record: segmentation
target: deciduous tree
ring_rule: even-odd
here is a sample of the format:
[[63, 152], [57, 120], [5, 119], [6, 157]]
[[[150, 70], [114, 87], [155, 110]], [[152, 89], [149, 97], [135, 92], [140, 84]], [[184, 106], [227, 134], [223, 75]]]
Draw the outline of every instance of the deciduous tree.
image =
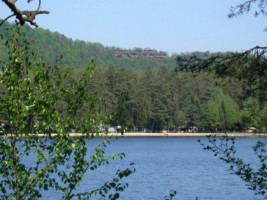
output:
[[[84, 179], [84, 174], [94, 170], [100, 166], [108, 164], [112, 160], [125, 157], [122, 152], [111, 156], [106, 156], [105, 149], [109, 142], [106, 138], [95, 148], [93, 153], [89, 156], [87, 141], [92, 139], [98, 135], [100, 125], [106, 122], [100, 115], [99, 109], [96, 105], [97, 99], [88, 89], [87, 85], [93, 73], [94, 66], [91, 62], [80, 79], [71, 79], [70, 84], [66, 86], [64, 82], [69, 74], [62, 71], [58, 66], [47, 66], [30, 48], [29, 44], [19, 29], [15, 27], [15, 31], [11, 30], [9, 38], [6, 42], [6, 46], [10, 59], [1, 61], [0, 76], [1, 93], [0, 98], [0, 118], [1, 122], [0, 133], [0, 199], [37, 199], [42, 196], [42, 192], [53, 188], [61, 193], [63, 199], [87, 199], [93, 196], [106, 199], [117, 199], [122, 191], [129, 185], [120, 181], [135, 171], [131, 168], [117, 171], [116, 177], [98, 189], [89, 189], [80, 193], [76, 191], [78, 184]], [[82, 134], [80, 138], [70, 137], [69, 128], [77, 129]], [[63, 102], [65, 113], [64, 118], [56, 108]], [[34, 161], [29, 165], [28, 160]]]

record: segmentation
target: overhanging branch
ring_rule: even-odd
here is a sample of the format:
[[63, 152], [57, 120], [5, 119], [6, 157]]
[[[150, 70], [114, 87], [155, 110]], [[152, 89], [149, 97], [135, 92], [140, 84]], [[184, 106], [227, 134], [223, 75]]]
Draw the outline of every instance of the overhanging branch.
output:
[[[18, 1], [16, 0], [2, 0], [10, 9], [13, 14], [4, 19], [0, 24], [1, 25], [10, 18], [14, 16], [17, 18], [16, 23], [20, 25], [24, 25], [27, 22], [36, 27], [38, 27], [37, 23], [34, 21], [37, 15], [44, 14], [49, 14], [49, 11], [41, 10], [40, 11], [41, 4], [41, 0], [39, 0], [38, 8], [35, 10], [21, 10], [14, 4]], [[31, 0], [27, 0], [28, 4]]]

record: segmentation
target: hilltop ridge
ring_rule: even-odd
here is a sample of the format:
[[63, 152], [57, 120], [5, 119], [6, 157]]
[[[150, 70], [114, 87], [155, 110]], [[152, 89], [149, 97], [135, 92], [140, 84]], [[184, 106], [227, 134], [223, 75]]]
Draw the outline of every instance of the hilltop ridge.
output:
[[[41, 54], [44, 60], [49, 64], [54, 64], [58, 57], [62, 56], [61, 66], [80, 67], [86, 66], [88, 62], [93, 58], [96, 63], [97, 67], [105, 68], [111, 66], [122, 68], [126, 68], [143, 69], [148, 67], [157, 68], [162, 66], [175, 67], [175, 59], [171, 57], [165, 52], [147, 48], [145, 49], [140, 48], [128, 49], [124, 49], [117, 47], [107, 47], [99, 43], [87, 42], [79, 40], [74, 40], [62, 34], [41, 28], [34, 29], [27, 25], [22, 27], [22, 29], [30, 40], [34, 41], [33, 44], [33, 49]], [[6, 22], [0, 29], [0, 34], [7, 35], [6, 28], [13, 26]], [[0, 55], [5, 57], [5, 48], [2, 41], [0, 44]]]

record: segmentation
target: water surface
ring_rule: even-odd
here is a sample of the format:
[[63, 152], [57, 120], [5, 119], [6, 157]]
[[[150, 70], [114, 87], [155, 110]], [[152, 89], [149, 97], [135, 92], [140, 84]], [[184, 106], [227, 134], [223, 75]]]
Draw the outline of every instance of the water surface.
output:
[[[171, 190], [177, 190], [177, 195], [175, 199], [187, 200], [199, 198], [205, 200], [245, 200], [251, 200], [264, 199], [260, 196], [255, 196], [253, 191], [248, 190], [243, 182], [236, 176], [231, 174], [228, 170], [228, 166], [224, 162], [213, 156], [212, 152], [204, 151], [197, 141], [198, 138], [121, 138], [117, 140], [114, 139], [108, 147], [108, 154], [119, 152], [124, 152], [128, 155], [124, 160], [114, 162], [107, 166], [101, 168], [86, 176], [84, 181], [79, 188], [80, 191], [85, 191], [101, 185], [106, 181], [112, 178], [118, 168], [122, 169], [128, 167], [129, 163], [134, 162], [135, 164], [136, 172], [125, 180], [129, 183], [129, 187], [121, 195], [120, 199], [127, 200], [154, 200], [162, 199]], [[265, 140], [257, 138], [236, 138], [237, 143], [238, 155], [251, 163], [255, 163], [255, 155], [253, 154], [252, 147], [259, 140]], [[45, 195], [47, 199], [58, 199], [57, 193], [50, 193]], [[100, 139], [96, 139], [93, 143], [97, 144]], [[200, 140], [206, 141], [205, 137]]]

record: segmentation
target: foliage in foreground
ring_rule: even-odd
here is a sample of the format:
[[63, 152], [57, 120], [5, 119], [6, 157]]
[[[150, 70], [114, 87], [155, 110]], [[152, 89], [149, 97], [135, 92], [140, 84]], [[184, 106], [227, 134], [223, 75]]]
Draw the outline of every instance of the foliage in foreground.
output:
[[[94, 64], [90, 64], [84, 72], [81, 78], [74, 80], [56, 64], [52, 67], [48, 66], [29, 48], [29, 44], [18, 28], [9, 31], [9, 39], [5, 41], [8, 53], [9, 59], [1, 62], [0, 77], [0, 119], [1, 123], [0, 154], [0, 199], [37, 199], [42, 197], [42, 193], [52, 188], [62, 193], [62, 198], [67, 199], [77, 198], [86, 199], [96, 196], [107, 199], [117, 199], [122, 191], [126, 189], [128, 185], [120, 181], [135, 171], [132, 165], [129, 169], [118, 171], [114, 179], [105, 183], [103, 187], [82, 192], [77, 194], [77, 187], [83, 180], [85, 173], [89, 173], [101, 166], [108, 164], [110, 160], [121, 159], [126, 155], [122, 153], [106, 157], [105, 150], [109, 142], [106, 138], [95, 148], [92, 154], [88, 156], [87, 142], [97, 135], [99, 125], [105, 122], [104, 118], [100, 117], [100, 111], [96, 105], [97, 100], [87, 87], [88, 82], [93, 74]], [[71, 128], [80, 130], [84, 137], [72, 138], [68, 132]], [[59, 108], [65, 111], [63, 116]]]
[[[211, 72], [228, 80], [234, 79], [238, 79], [246, 92], [247, 96], [252, 96], [260, 102], [260, 104], [266, 104], [267, 97], [266, 95], [267, 83], [266, 79], [267, 69], [266, 67], [267, 63], [266, 54], [267, 56], [267, 48], [257, 46], [241, 53], [215, 54], [204, 59], [196, 56], [182, 57], [176, 57], [179, 64], [177, 71], [187, 71], [195, 73], [202, 71]], [[258, 141], [253, 148], [254, 152], [259, 161], [257, 164], [253, 163], [246, 163], [240, 158], [236, 156], [236, 147], [234, 138], [230, 138], [226, 135], [225, 137], [218, 138], [214, 136], [208, 136], [208, 140], [209, 144], [207, 145], [199, 141], [205, 151], [207, 150], [212, 152], [222, 160], [230, 165], [230, 170], [244, 181], [249, 189], [255, 191], [255, 194], [261, 195], [267, 200], [267, 142]], [[249, 0], [247, 1], [243, 1], [236, 6], [231, 8], [229, 15], [229, 18], [238, 16], [253, 11], [255, 16], [262, 15], [266, 16], [266, 0]], [[257, 117], [253, 114], [259, 112], [259, 106], [251, 99], [249, 99], [244, 103], [248, 105], [241, 114], [245, 122], [250, 121], [255, 121]], [[266, 122], [266, 113], [263, 118]]]
[[236, 156], [236, 151], [235, 138], [229, 138], [226, 134], [226, 136], [218, 138], [215, 136], [208, 136], [208, 140], [209, 144], [207, 145], [203, 143], [199, 140], [200, 144], [202, 145], [204, 150], [210, 151], [214, 153], [214, 156], [218, 156], [222, 160], [229, 164], [229, 170], [234, 174], [238, 176], [245, 182], [248, 189], [255, 191], [255, 194], [262, 195], [266, 200], [267, 198], [267, 142], [258, 141], [253, 148], [254, 152], [258, 159], [258, 164], [253, 163], [246, 163], [240, 158]]

